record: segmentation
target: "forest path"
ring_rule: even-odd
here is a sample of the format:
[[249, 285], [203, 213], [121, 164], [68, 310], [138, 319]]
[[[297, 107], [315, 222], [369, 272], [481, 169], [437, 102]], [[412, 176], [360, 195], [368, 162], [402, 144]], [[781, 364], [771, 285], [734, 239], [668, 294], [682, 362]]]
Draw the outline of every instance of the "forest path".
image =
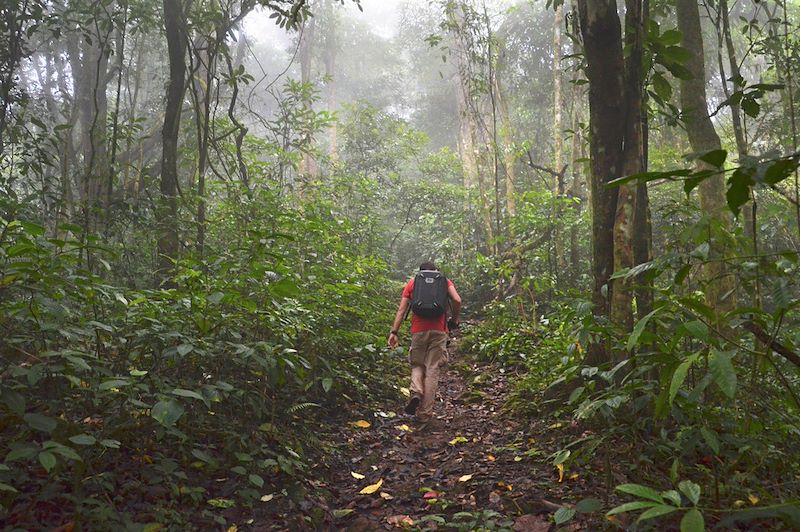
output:
[[[545, 531], [551, 528], [550, 514], [558, 510], [560, 506], [547, 500], [561, 500], [573, 490], [580, 492], [580, 476], [561, 473], [546, 457], [556, 449], [556, 442], [546, 435], [553, 432], [540, 421], [520, 420], [502, 410], [509, 392], [509, 378], [496, 367], [478, 364], [456, 349], [451, 352], [449, 364], [442, 373], [433, 421], [425, 426], [418, 425], [397, 406], [398, 415], [380, 412], [367, 417], [370, 427], [358, 427], [355, 419], [341, 436], [338, 465], [333, 465], [328, 487], [333, 498], [329, 503], [334, 517], [332, 529], [353, 531], [391, 529], [398, 527], [471, 530], [480, 526], [502, 526], [521, 531]], [[576, 529], [584, 527], [574, 523]]]

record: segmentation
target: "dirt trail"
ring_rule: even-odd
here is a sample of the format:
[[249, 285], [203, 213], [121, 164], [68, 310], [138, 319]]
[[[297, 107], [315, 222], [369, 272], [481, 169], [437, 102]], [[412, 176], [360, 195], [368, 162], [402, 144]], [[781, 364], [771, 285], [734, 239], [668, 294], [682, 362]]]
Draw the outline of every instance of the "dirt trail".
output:
[[[330, 507], [336, 517], [331, 528], [338, 530], [365, 530], [390, 529], [405, 525], [412, 528], [453, 529], [456, 523], [465, 531], [490, 522], [516, 530], [549, 531], [552, 521], [550, 515], [560, 507], [550, 500], [561, 500], [574, 490], [580, 491], [581, 477], [566, 473], [559, 483], [559, 472], [546, 458], [554, 449], [533, 434], [547, 434], [547, 427], [524, 419], [525, 426], [501, 410], [510, 388], [507, 377], [494, 367], [479, 367], [455, 351], [441, 379], [434, 420], [426, 426], [416, 425], [410, 416], [382, 417], [381, 413], [365, 418], [372, 424], [367, 428], [348, 427], [347, 435], [343, 435], [340, 459], [334, 466], [328, 488], [333, 496]], [[381, 485], [373, 494], [360, 494], [361, 489], [382, 481]], [[352, 473], [364, 475], [363, 479], [355, 478]], [[397, 405], [397, 413], [402, 412], [402, 405]]]

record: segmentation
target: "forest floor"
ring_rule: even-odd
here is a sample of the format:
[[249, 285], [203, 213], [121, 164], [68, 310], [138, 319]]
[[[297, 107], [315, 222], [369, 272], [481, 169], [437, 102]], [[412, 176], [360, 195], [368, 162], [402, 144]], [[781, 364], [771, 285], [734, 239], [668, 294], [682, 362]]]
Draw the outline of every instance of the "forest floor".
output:
[[[524, 419], [503, 409], [510, 392], [509, 376], [493, 365], [480, 365], [456, 349], [451, 352], [449, 364], [442, 373], [433, 422], [421, 426], [410, 416], [401, 413], [404, 405], [392, 405], [393, 412], [364, 412], [339, 426], [338, 433], [326, 436], [335, 439], [333, 456], [327, 461], [328, 479], [318, 486], [326, 496], [320, 500], [325, 512], [323, 529], [359, 531], [402, 528], [432, 530], [512, 529], [516, 531], [547, 531], [554, 527], [552, 515], [563, 507], [568, 513], [584, 495], [605, 491], [587, 481], [587, 475], [553, 466], [551, 454], [560, 449], [568, 432], [571, 439], [580, 436], [576, 427], [535, 419]], [[599, 523], [586, 521], [587, 514], [578, 514], [559, 530], [596, 529]], [[296, 529], [300, 523], [286, 515], [286, 529]], [[280, 519], [272, 525], [281, 529]], [[318, 521], [308, 529], [320, 528]]]

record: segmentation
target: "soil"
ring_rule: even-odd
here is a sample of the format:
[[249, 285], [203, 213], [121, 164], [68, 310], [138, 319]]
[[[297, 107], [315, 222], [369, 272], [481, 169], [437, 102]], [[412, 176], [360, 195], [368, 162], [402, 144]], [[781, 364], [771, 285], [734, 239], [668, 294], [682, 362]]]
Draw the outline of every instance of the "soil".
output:
[[[554, 528], [554, 513], [560, 511], [573, 514], [574, 503], [587, 493], [600, 491], [587, 485], [582, 474], [553, 466], [552, 454], [559, 449], [566, 432], [575, 432], [578, 428], [535, 419], [519, 420], [520, 416], [503, 410], [509, 391], [509, 376], [495, 366], [479, 365], [456, 349], [441, 379], [433, 420], [423, 425], [403, 413], [403, 405], [395, 405], [394, 412], [366, 412], [345, 424], [338, 435], [336, 459], [328, 464], [330, 477], [323, 487], [327, 491], [325, 529], [361, 531], [399, 528], [444, 530], [511, 529], [518, 531], [545, 531]], [[579, 513], [565, 523], [567, 530], [596, 529], [599, 523], [586, 521], [587, 514]], [[355, 423], [360, 420], [369, 421], [369, 427], [358, 427]]]

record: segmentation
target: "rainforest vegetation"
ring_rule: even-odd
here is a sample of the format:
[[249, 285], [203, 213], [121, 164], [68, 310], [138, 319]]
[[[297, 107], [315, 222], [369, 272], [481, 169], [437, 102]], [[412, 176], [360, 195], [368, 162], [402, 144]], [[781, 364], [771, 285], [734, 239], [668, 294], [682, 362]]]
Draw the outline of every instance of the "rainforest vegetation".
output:
[[[800, 193], [798, 138], [800, 103], [800, 3], [787, 0], [5, 0], [0, 3], [0, 523], [8, 530], [584, 530], [784, 530], [800, 528]], [[428, 259], [436, 262], [461, 293], [463, 324], [455, 336], [432, 427], [417, 426], [402, 413], [408, 394], [408, 324], [395, 350], [386, 341], [404, 284]]]

